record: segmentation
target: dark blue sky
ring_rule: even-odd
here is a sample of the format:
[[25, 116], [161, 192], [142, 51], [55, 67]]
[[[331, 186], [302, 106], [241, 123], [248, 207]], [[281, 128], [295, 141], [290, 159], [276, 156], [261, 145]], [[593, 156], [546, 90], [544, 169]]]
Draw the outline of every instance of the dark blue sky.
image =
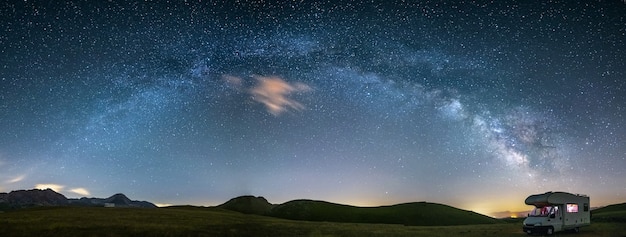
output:
[[626, 96], [626, 4], [622, 1], [598, 1], [583, 3], [564, 1], [478, 3], [473, 1], [405, 3], [384, 1], [306, 2], [243, 1], [238, 3], [213, 1], [134, 2], [130, 1], [18, 1], [0, 3], [0, 191], [50, 187], [70, 197], [91, 196], [105, 197], [121, 191], [134, 199], [171, 204], [216, 205], [241, 194], [263, 195], [273, 204], [303, 197], [366, 206], [415, 201], [438, 202], [487, 214], [528, 209], [522, 202], [527, 195], [549, 191], [565, 191], [591, 195], [593, 207], [626, 201]]

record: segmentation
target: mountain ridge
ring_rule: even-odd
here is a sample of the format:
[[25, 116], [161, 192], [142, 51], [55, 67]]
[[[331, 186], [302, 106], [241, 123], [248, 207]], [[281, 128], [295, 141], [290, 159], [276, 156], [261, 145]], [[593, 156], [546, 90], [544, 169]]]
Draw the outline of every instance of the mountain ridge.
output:
[[0, 193], [0, 209], [16, 209], [29, 207], [48, 206], [96, 206], [121, 207], [157, 208], [155, 204], [145, 201], [135, 201], [130, 199], [122, 193], [118, 193], [106, 198], [89, 198], [85, 197], [79, 198], [67, 198], [62, 194], [58, 193], [51, 189], [32, 189], [30, 190], [17, 190], [6, 193]]

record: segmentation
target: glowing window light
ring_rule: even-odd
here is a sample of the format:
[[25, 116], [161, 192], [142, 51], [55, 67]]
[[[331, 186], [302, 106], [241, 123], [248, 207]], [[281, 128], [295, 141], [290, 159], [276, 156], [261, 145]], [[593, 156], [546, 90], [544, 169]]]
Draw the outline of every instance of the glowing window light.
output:
[[577, 213], [578, 211], [578, 204], [567, 204], [566, 208], [568, 213]]

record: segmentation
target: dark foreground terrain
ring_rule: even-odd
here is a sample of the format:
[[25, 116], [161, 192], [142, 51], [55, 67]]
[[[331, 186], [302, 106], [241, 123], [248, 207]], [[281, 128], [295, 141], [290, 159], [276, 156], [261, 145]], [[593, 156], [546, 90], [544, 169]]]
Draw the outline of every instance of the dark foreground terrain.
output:
[[[410, 226], [387, 224], [366, 224], [296, 221], [246, 214], [215, 208], [187, 207], [154, 208], [150, 209], [134, 208], [72, 207], [41, 207], [9, 211], [0, 213], [0, 236], [141, 236], [526, 236], [521, 230], [521, 220], [513, 220], [508, 223], [453, 226]], [[560, 233], [555, 236], [602, 236], [621, 237], [626, 236], [626, 224], [619, 221], [594, 222], [591, 226], [581, 229], [581, 234]]]

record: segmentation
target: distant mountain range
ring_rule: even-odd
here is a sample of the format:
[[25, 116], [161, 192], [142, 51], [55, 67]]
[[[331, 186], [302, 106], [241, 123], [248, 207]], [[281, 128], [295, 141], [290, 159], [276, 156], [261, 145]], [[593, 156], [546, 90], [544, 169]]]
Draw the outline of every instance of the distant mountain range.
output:
[[296, 200], [277, 205], [269, 203], [264, 197], [244, 196], [232, 199], [225, 203], [216, 207], [220, 208], [235, 211], [247, 214], [254, 214], [294, 220], [360, 223], [400, 224], [407, 225], [434, 226], [457, 225], [482, 224], [500, 223], [500, 220], [470, 211], [464, 210], [441, 204], [422, 202], [407, 203], [388, 206], [372, 207], [359, 207], [339, 204], [322, 201], [308, 200]]
[[84, 197], [79, 199], [68, 199], [65, 196], [50, 189], [41, 190], [39, 189], [34, 189], [32, 190], [22, 190], [12, 191], [8, 193], [0, 193], [0, 209], [15, 209], [27, 207], [46, 206], [92, 206], [115, 207], [129, 207], [152, 208], [157, 207], [154, 204], [146, 201], [135, 201], [131, 200], [123, 194], [119, 193], [107, 198], [88, 198]]

